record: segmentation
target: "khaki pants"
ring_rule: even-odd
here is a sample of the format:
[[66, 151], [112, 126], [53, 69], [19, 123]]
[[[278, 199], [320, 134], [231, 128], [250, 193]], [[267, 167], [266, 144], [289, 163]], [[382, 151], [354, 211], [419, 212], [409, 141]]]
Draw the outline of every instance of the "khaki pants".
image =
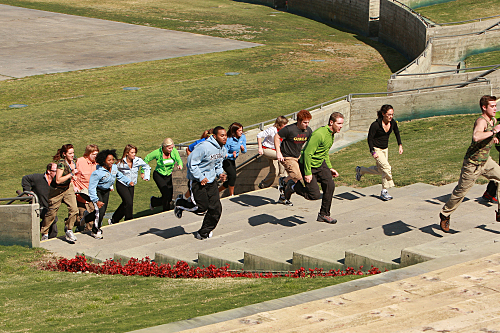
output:
[[49, 199], [48, 203], [49, 205], [48, 210], [43, 221], [41, 232], [42, 235], [48, 233], [49, 228], [54, 221], [61, 203], [65, 203], [68, 208], [68, 217], [65, 223], [68, 230], [72, 230], [74, 226], [78, 214], [78, 210], [75, 192], [72, 183], [67, 190], [56, 188], [49, 187]]
[[[80, 201], [77, 201], [77, 205], [79, 211], [77, 219], [77, 223], [80, 223], [84, 215], [84, 212], [87, 211], [88, 213], [92, 213], [95, 209], [93, 203], [89, 202], [84, 203]], [[92, 221], [85, 223], [85, 221], [84, 220], [85, 227], [84, 225], [86, 231], [91, 231], [93, 225], [93, 221]]]
[[388, 189], [395, 186], [392, 177], [392, 173], [390, 164], [388, 162], [388, 148], [382, 149], [374, 147], [374, 149], [378, 156], [376, 159], [376, 165], [368, 168], [360, 166], [360, 171], [361, 175], [368, 174], [374, 174], [382, 176], [382, 189]]
[[284, 167], [289, 177], [293, 179], [294, 182], [296, 182], [303, 178], [302, 177], [299, 166], [298, 159], [299, 158], [289, 157], [284, 157], [284, 161], [280, 163], [284, 166]]
[[269, 171], [267, 175], [261, 182], [262, 187], [270, 187], [274, 183], [276, 176], [276, 170], [279, 170], [279, 177], [286, 177], [286, 173], [285, 168], [277, 159], [275, 150], [265, 148], [267, 149], [263, 149], [263, 157], [267, 159], [269, 163]]
[[[479, 176], [483, 176], [489, 180], [500, 182], [500, 166], [491, 159], [490, 156], [484, 165], [476, 165], [464, 160], [459, 180], [457, 185], [453, 191], [450, 198], [441, 210], [441, 214], [448, 216], [456, 210], [469, 190], [475, 183]], [[499, 188], [497, 185], [497, 199], [499, 192]], [[500, 212], [500, 202], [498, 209]]]

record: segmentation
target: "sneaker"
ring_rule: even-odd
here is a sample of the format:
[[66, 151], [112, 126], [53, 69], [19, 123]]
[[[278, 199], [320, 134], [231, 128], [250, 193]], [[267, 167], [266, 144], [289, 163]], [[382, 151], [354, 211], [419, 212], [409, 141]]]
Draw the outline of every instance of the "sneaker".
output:
[[393, 197], [388, 194], [387, 190], [382, 190], [380, 196], [381, 199], [385, 201], [387, 201], [393, 199]]
[[356, 170], [356, 175], [355, 177], [357, 181], [360, 181], [362, 176], [361, 174], [360, 167], [361, 166], [357, 166], [355, 170]]
[[285, 188], [284, 191], [284, 196], [286, 200], [290, 200], [291, 196], [294, 192], [294, 189], [291, 187], [296, 184], [295, 183], [291, 178], [287, 183]]
[[150, 210], [153, 210], [154, 208], [152, 204], [153, 195], [152, 197], [151, 195], [150, 200], [150, 205], [149, 206]]
[[95, 234], [92, 230], [91, 235], [91, 236], [97, 239], [101, 239], [103, 238], [102, 233], [103, 232], [99, 229]]
[[182, 218], [182, 214], [183, 210], [176, 206], [174, 208], [174, 215], [178, 218], [180, 218], [178, 219]]
[[289, 206], [293, 206], [293, 204], [290, 200], [286, 200], [283, 194], [281, 194], [279, 199], [278, 202], [278, 203], [283, 204]]
[[208, 238], [212, 238], [213, 234], [213, 232], [211, 231], [208, 236]]
[[43, 234], [41, 238], [41, 241], [44, 241], [49, 239], [48, 234]]
[[278, 189], [280, 192], [280, 194], [284, 194], [284, 190], [286, 186], [286, 183], [284, 181], [285, 177], [280, 177], [279, 180]]
[[444, 216], [441, 212], [440, 215], [440, 226], [443, 232], [449, 232], [450, 222], [450, 216]]
[[72, 230], [67, 230], [65, 234], [65, 237], [68, 242], [72, 242], [73, 243], [77, 241], [77, 239], [73, 233]]
[[111, 218], [109, 219], [108, 220], [108, 225], [110, 225], [114, 224]]
[[199, 240], [205, 240], [212, 237], [212, 232], [207, 236], [209, 237], [204, 237], [198, 232], [195, 233], [195, 238]]
[[259, 183], [258, 186], [259, 189], [263, 189], [266, 188], [265, 184], [261, 183]]
[[321, 222], [325, 222], [331, 224], [336, 224], [337, 222], [337, 220], [327, 215], [322, 215], [318, 213], [317, 221]]
[[485, 201], [494, 203], [498, 203], [498, 202], [497, 198], [496, 198], [488, 193], [488, 192], [485, 191], [483, 195], [482, 194], [482, 199], [486, 200]]
[[498, 211], [494, 211], [496, 212], [496, 221], [499, 222], [500, 222], [500, 213]]

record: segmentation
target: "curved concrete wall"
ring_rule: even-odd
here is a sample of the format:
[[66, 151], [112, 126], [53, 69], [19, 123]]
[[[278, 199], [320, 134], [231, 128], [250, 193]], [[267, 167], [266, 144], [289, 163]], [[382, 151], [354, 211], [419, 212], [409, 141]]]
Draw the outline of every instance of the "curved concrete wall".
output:
[[288, 0], [288, 11], [320, 21], [330, 22], [336, 25], [347, 28], [365, 35], [369, 35], [370, 0]]
[[390, 0], [380, 0], [379, 41], [393, 47], [410, 60], [412, 60], [419, 56], [424, 50], [426, 46], [427, 36], [427, 26], [421, 19], [400, 5]]

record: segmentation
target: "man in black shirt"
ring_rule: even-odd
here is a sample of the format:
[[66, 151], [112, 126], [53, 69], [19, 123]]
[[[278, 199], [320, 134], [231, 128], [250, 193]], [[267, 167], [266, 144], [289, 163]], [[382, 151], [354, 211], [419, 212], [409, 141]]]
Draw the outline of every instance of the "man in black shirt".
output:
[[[40, 212], [41, 224], [47, 212], [48, 206], [49, 185], [54, 177], [57, 170], [57, 163], [49, 163], [46, 168], [46, 172], [43, 174], [34, 174], [26, 175], [22, 177], [22, 185], [23, 191], [30, 191], [34, 192], [37, 196], [39, 201], [40, 208]], [[48, 238], [53, 238], [57, 237], [58, 232], [57, 225], [58, 220], [56, 215], [55, 220], [49, 228]]]
[[287, 178], [280, 178], [279, 183], [280, 197], [278, 202], [291, 206], [294, 205], [284, 197], [284, 189], [288, 182], [292, 185], [303, 178], [302, 177], [298, 162], [303, 144], [308, 140], [312, 133], [312, 129], [308, 126], [312, 117], [308, 110], [302, 110], [297, 113], [297, 122], [286, 126], [279, 131], [275, 136], [274, 140], [275, 144], [277, 158], [283, 165], [288, 174]]

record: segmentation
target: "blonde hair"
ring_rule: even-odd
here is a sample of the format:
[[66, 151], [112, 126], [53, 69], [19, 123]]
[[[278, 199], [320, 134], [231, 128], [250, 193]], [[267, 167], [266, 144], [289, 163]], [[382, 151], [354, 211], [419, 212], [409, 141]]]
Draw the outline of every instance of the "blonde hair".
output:
[[167, 138], [163, 140], [161, 147], [163, 148], [174, 144], [174, 142], [171, 138]]
[[82, 155], [85, 157], [89, 157], [90, 155], [91, 154], [96, 151], [99, 152], [99, 149], [97, 145], [93, 144], [88, 144], [85, 149], [85, 153]]

